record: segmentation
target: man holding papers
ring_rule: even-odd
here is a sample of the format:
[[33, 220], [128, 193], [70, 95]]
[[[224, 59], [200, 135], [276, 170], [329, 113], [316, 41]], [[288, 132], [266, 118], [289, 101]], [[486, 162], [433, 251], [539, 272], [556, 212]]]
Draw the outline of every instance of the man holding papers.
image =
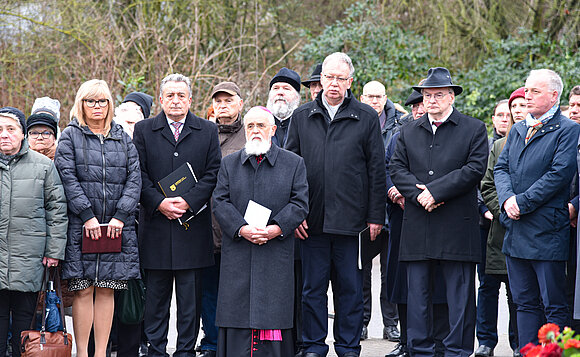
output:
[[[177, 302], [177, 344], [173, 357], [193, 356], [199, 328], [200, 300], [200, 269], [213, 264], [213, 247], [210, 209], [202, 209], [209, 201], [216, 183], [221, 157], [216, 124], [193, 115], [189, 110], [191, 103], [191, 81], [181, 74], [171, 74], [162, 80], [160, 88], [160, 101], [162, 112], [156, 116], [136, 124], [133, 140], [139, 153], [143, 183], [139, 224], [139, 242], [141, 266], [145, 271], [145, 283], [147, 287], [144, 328], [150, 344], [148, 356], [166, 356], [167, 338], [170, 305], [174, 282]], [[164, 195], [158, 183], [185, 164], [189, 163], [196, 182], [192, 188], [178, 196]], [[179, 223], [178, 218], [183, 218], [187, 211], [197, 213], [188, 223], [187, 228]], [[175, 181], [176, 189], [185, 181]]]
[[216, 323], [219, 328], [217, 356], [293, 356], [292, 326], [293, 322], [293, 296], [294, 230], [306, 216], [308, 211], [308, 189], [305, 166], [302, 158], [270, 143], [276, 129], [273, 116], [265, 107], [253, 107], [244, 118], [244, 127], [247, 142], [245, 148], [224, 158], [218, 176], [218, 183], [213, 196], [213, 211], [222, 229], [222, 257]]

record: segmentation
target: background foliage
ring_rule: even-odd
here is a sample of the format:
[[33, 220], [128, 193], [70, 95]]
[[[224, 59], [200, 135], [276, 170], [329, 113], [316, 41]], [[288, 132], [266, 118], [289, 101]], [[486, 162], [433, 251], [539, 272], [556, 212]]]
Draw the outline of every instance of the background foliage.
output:
[[219, 2], [204, 0], [105, 0], [101, 1], [71, 0], [22, 1], [5, 0], [0, 3], [0, 106], [13, 105], [29, 112], [35, 97], [47, 95], [62, 100], [62, 118], [67, 118], [76, 91], [81, 83], [91, 78], [102, 78], [108, 82], [116, 98], [120, 99], [133, 90], [141, 90], [157, 96], [160, 79], [173, 71], [191, 76], [194, 84], [193, 112], [201, 114], [209, 104], [208, 96], [213, 85], [222, 80], [235, 80], [241, 87], [247, 107], [265, 103], [270, 78], [283, 66], [291, 67], [307, 78], [314, 64], [333, 51], [346, 51], [353, 59], [356, 69], [353, 90], [357, 96], [363, 84], [376, 78], [387, 85], [390, 99], [403, 103], [409, 92], [409, 87], [425, 76], [428, 68], [441, 65], [450, 68], [454, 81], [465, 88], [456, 105], [464, 112], [488, 121], [493, 103], [523, 84], [527, 72], [532, 68], [549, 67], [559, 71], [566, 83], [565, 93], [580, 80], [577, 50], [580, 44], [580, 0], [449, 0], [445, 1], [375, 0], [346, 0], [339, 2], [328, 0], [226, 0]]

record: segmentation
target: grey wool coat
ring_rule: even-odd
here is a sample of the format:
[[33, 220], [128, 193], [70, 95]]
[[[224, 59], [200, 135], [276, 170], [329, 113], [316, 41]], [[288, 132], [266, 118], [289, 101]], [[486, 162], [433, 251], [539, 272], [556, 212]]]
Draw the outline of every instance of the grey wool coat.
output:
[[[108, 136], [102, 140], [85, 126], [81, 127], [75, 117], [62, 133], [55, 155], [55, 163], [64, 186], [68, 204], [68, 215], [69, 219], [67, 247], [62, 273], [63, 279], [76, 278], [126, 280], [135, 279], [140, 277], [138, 250], [134, 216], [140, 196], [141, 186], [138, 153], [130, 139], [121, 126], [113, 122]], [[122, 251], [118, 253], [82, 254], [82, 236], [83, 224], [94, 216], [102, 225], [115, 218], [125, 223], [122, 232]]]
[[[213, 211], [223, 230], [222, 254], [216, 325], [221, 327], [263, 329], [290, 329], [293, 324], [293, 296], [294, 230], [305, 218], [308, 212], [308, 188], [305, 165], [302, 158], [273, 144], [259, 166], [255, 156], [249, 156], [243, 149], [224, 158], [218, 175], [218, 183], [213, 196]], [[250, 199], [272, 210], [268, 224], [276, 224], [282, 229], [282, 235], [273, 239], [262, 245], [254, 244], [237, 235], [239, 230], [245, 224], [244, 215]]]

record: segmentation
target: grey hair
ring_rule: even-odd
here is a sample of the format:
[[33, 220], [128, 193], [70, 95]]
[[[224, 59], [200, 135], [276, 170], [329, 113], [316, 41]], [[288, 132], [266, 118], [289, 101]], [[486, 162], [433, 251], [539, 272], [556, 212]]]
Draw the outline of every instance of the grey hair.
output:
[[340, 52], [334, 52], [326, 57], [323, 62], [322, 67], [322, 73], [325, 73], [325, 66], [326, 68], [328, 62], [333, 60], [347, 64], [349, 67], [349, 77], [353, 77], [355, 70], [351, 59], [347, 54]]
[[163, 78], [161, 82], [159, 96], [162, 97], [164, 88], [167, 82], [184, 82], [187, 86], [189, 93], [189, 98], [192, 98], [191, 80], [186, 76], [178, 73], [173, 73]]
[[570, 100], [572, 96], [576, 95], [580, 95], [580, 85], [575, 85], [571, 90], [569, 96], [569, 100]]
[[246, 118], [252, 115], [257, 114], [264, 114], [267, 116], [269, 124], [271, 125], [275, 125], [275, 120], [273, 114], [266, 108], [262, 106], [257, 106], [250, 108], [243, 118], [243, 123], [245, 126], [246, 120]]
[[528, 79], [532, 77], [538, 76], [546, 78], [548, 83], [549, 89], [557, 91], [558, 95], [557, 102], [558, 104], [560, 102], [560, 98], [563, 90], [563, 82], [561, 78], [555, 71], [549, 69], [545, 69], [531, 70], [527, 78]]

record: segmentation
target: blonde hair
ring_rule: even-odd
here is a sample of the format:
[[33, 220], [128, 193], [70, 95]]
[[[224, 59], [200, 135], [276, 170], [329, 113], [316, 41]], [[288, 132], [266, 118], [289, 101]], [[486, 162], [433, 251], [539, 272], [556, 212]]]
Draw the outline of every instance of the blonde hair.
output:
[[75, 99], [75, 101], [70, 113], [70, 119], [76, 118], [81, 126], [87, 126], [85, 115], [83, 108], [83, 100], [88, 99], [94, 99], [96, 100], [104, 98], [108, 100], [108, 102], [105, 120], [104, 134], [107, 135], [111, 127], [111, 122], [113, 121], [115, 108], [112, 96], [108, 84], [103, 80], [93, 79], [83, 83], [78, 90]]

